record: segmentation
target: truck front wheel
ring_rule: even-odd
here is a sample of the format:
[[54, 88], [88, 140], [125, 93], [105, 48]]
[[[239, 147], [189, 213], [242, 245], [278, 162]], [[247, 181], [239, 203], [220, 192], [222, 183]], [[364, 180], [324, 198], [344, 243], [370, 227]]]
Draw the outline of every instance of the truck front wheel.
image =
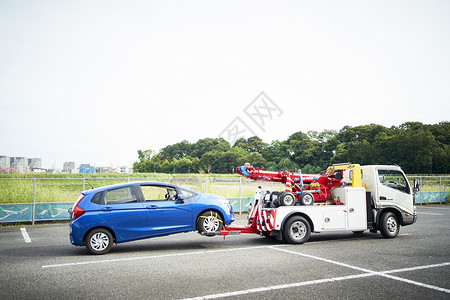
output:
[[386, 238], [393, 238], [397, 236], [399, 232], [400, 226], [399, 222], [395, 214], [391, 212], [386, 212], [381, 216], [380, 220], [380, 224], [379, 228], [382, 235]]
[[308, 221], [304, 217], [298, 216], [293, 216], [287, 220], [283, 230], [283, 237], [288, 243], [295, 244], [301, 244], [305, 242], [309, 239], [311, 232], [311, 227]]

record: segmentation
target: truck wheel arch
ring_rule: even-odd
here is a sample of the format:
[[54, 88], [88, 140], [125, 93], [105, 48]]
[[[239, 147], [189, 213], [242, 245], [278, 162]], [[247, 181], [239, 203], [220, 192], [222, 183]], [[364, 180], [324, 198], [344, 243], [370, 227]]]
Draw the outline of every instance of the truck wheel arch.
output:
[[379, 211], [378, 212], [376, 218], [377, 229], [379, 229], [380, 221], [381, 216], [385, 213], [390, 212], [394, 213], [400, 225], [403, 225], [403, 217], [401, 213], [398, 209], [392, 207], [388, 207], [384, 209]]
[[303, 213], [298, 212], [294, 212], [285, 216], [281, 225], [280, 232], [283, 232], [285, 224], [288, 219], [293, 216], [300, 216], [306, 219], [309, 223], [311, 228], [311, 232], [314, 232], [314, 224], [308, 215], [307, 215]]

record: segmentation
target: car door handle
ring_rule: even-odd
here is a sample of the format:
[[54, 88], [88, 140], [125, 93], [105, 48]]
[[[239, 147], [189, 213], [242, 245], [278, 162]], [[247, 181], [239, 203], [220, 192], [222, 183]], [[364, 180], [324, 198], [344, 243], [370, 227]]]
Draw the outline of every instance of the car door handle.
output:
[[145, 208], [147, 209], [156, 209], [159, 207], [155, 205], [150, 205]]
[[105, 207], [100, 210], [104, 211], [112, 211], [112, 207]]

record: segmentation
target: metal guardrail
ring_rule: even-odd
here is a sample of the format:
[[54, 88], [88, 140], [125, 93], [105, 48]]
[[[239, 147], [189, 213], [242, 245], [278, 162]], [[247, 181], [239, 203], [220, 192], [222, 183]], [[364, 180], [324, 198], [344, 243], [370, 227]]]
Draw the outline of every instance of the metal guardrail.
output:
[[[202, 192], [210, 192], [222, 195], [228, 198], [236, 213], [246, 212], [253, 198], [248, 195], [253, 193], [257, 186], [274, 189], [284, 189], [284, 185], [270, 182], [253, 181], [240, 177], [205, 177], [173, 178], [153, 177], [149, 178], [130, 177], [126, 178], [0, 178], [0, 201], [5, 202], [1, 184], [10, 181], [23, 181], [28, 182], [22, 189], [19, 198], [28, 203], [10, 203], [0, 204], [0, 223], [11, 222], [29, 222], [53, 220], [69, 220], [68, 210], [81, 192], [92, 184], [98, 183], [103, 185], [120, 182], [143, 181], [157, 181], [168, 182]], [[413, 178], [419, 178], [422, 187], [431, 186], [437, 191], [420, 192], [416, 194], [416, 204], [446, 203], [449, 198], [449, 189], [450, 176], [409, 176]], [[66, 188], [68, 192], [64, 195], [57, 193], [53, 202], [45, 202], [53, 199], [41, 195], [43, 190], [51, 190], [53, 185], [49, 183], [59, 184], [62, 189]], [[63, 195], [67, 199], [59, 201]]]
[[[0, 223], [13, 222], [31, 222], [40, 221], [63, 220], [68, 220], [70, 216], [67, 210], [73, 205], [73, 201], [66, 203], [46, 203], [12, 204], [0, 204]], [[421, 204], [442, 203], [441, 198], [447, 199], [449, 195], [449, 192], [420, 192], [416, 194], [416, 203]], [[240, 213], [248, 211], [250, 204], [253, 202], [253, 198], [249, 197], [242, 198], [236, 197], [231, 198], [227, 198], [233, 207], [233, 209], [236, 213]]]
[[[71, 202], [69, 203], [39, 203], [31, 204], [33, 203], [25, 204], [0, 204], [0, 223], [15, 222], [30, 222], [41, 221], [64, 220], [69, 220], [70, 216], [68, 209], [74, 204]], [[251, 202], [252, 204], [253, 198], [228, 198], [235, 212], [238, 213], [248, 211]]]

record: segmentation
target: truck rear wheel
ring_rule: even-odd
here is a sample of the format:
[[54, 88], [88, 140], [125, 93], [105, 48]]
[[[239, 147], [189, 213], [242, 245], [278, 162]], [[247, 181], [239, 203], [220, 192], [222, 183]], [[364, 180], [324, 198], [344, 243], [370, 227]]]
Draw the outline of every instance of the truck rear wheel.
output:
[[307, 193], [302, 193], [299, 197], [299, 201], [300, 205], [313, 205], [314, 201], [314, 197], [311, 193], [305, 192]]
[[397, 236], [399, 232], [400, 226], [399, 222], [395, 214], [391, 212], [387, 212], [383, 213], [380, 219], [380, 224], [379, 229], [382, 235], [386, 238], [393, 238]]
[[280, 197], [280, 204], [283, 206], [292, 206], [294, 205], [296, 200], [294, 194], [293, 194], [289, 192], [283, 192]]
[[301, 244], [305, 242], [309, 239], [311, 232], [311, 228], [310, 224], [304, 217], [298, 216], [292, 216], [287, 220], [283, 230], [283, 237], [288, 243], [295, 244]]

